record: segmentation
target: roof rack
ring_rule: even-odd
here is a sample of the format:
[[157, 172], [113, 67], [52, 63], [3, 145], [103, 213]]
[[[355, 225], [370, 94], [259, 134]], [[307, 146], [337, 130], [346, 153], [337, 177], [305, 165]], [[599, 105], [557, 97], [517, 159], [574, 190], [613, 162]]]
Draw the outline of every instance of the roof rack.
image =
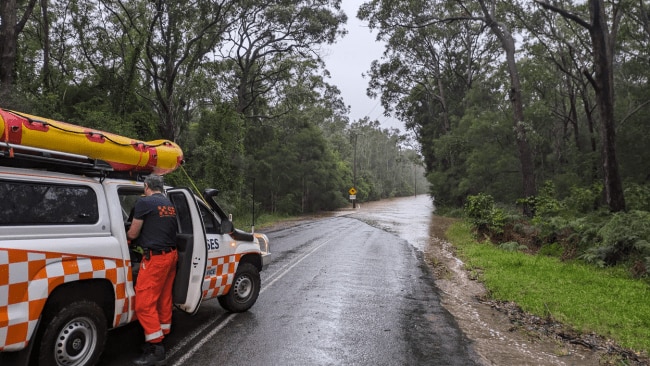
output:
[[146, 171], [133, 172], [123, 171], [119, 172], [114, 170], [112, 166], [104, 160], [94, 159], [81, 155], [40, 148], [11, 144], [7, 142], [0, 142], [0, 165], [22, 168], [31, 168], [62, 172], [80, 175], [121, 178], [123, 179], [140, 180], [142, 175], [151, 173]]

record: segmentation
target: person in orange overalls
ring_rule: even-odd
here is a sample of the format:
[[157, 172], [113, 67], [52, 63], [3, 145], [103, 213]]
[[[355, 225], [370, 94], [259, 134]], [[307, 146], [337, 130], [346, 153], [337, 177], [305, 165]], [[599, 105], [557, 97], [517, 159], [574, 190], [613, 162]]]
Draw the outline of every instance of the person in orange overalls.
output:
[[176, 211], [171, 201], [162, 193], [164, 189], [163, 178], [157, 175], [150, 175], [145, 178], [144, 185], [145, 197], [140, 198], [135, 204], [133, 220], [127, 234], [127, 239], [132, 240], [138, 238], [138, 244], [143, 248], [144, 252], [135, 289], [135, 313], [144, 330], [145, 344], [142, 355], [133, 361], [136, 366], [164, 365], [166, 356], [162, 340], [171, 331], [172, 311], [172, 291], [178, 257], [175, 243], [178, 224], [176, 218]]

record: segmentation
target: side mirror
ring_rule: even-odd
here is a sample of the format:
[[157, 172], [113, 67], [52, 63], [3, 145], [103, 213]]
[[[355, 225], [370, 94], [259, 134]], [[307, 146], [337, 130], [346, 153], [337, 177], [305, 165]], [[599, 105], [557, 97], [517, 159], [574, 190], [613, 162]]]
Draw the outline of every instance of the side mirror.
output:
[[233, 232], [234, 230], [234, 226], [231, 220], [222, 220], [221, 223], [221, 234], [229, 234]]

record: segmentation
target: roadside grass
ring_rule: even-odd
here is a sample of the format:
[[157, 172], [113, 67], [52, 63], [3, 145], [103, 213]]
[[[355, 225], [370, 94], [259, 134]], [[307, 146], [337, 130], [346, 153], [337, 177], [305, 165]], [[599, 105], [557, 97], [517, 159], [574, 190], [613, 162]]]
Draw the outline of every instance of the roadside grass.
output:
[[[286, 215], [270, 214], [264, 214], [260, 215], [255, 218], [255, 226], [256, 230], [263, 229], [270, 226], [287, 221], [297, 220], [297, 218]], [[242, 214], [233, 215], [233, 223], [236, 228], [242, 229], [247, 231], [250, 230], [252, 220], [250, 212], [240, 213]]]
[[458, 221], [450, 226], [446, 233], [447, 238], [457, 250], [459, 256], [465, 263], [468, 270], [484, 283], [492, 298], [496, 300], [516, 302], [524, 311], [542, 317], [549, 317], [584, 333], [594, 333], [613, 340], [621, 346], [635, 350], [650, 353], [650, 287], [647, 282], [631, 279], [626, 271], [620, 268], [600, 268], [576, 262], [562, 262], [558, 258], [541, 255], [531, 255], [515, 251], [508, 251], [491, 244], [477, 242], [472, 235], [469, 223]]

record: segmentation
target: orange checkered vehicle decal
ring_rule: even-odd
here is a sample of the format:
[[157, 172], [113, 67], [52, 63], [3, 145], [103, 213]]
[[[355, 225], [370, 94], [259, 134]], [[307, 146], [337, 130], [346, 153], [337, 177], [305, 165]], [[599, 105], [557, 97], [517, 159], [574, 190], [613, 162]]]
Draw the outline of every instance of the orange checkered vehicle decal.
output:
[[229, 289], [234, 279], [237, 267], [243, 254], [237, 254], [220, 257], [210, 258], [209, 259], [206, 273], [215, 273], [215, 276], [206, 276], [202, 289], [203, 299], [208, 299], [225, 294]]
[[88, 279], [107, 279], [112, 283], [115, 293], [115, 315], [112, 325], [116, 326], [128, 323], [129, 313], [133, 314], [133, 302], [128, 299], [126, 288], [127, 282], [131, 280], [131, 274], [129, 260], [77, 256], [59, 253], [12, 250], [0, 250], [0, 351], [18, 351], [26, 346], [35, 329], [48, 297], [56, 287], [64, 283]]

